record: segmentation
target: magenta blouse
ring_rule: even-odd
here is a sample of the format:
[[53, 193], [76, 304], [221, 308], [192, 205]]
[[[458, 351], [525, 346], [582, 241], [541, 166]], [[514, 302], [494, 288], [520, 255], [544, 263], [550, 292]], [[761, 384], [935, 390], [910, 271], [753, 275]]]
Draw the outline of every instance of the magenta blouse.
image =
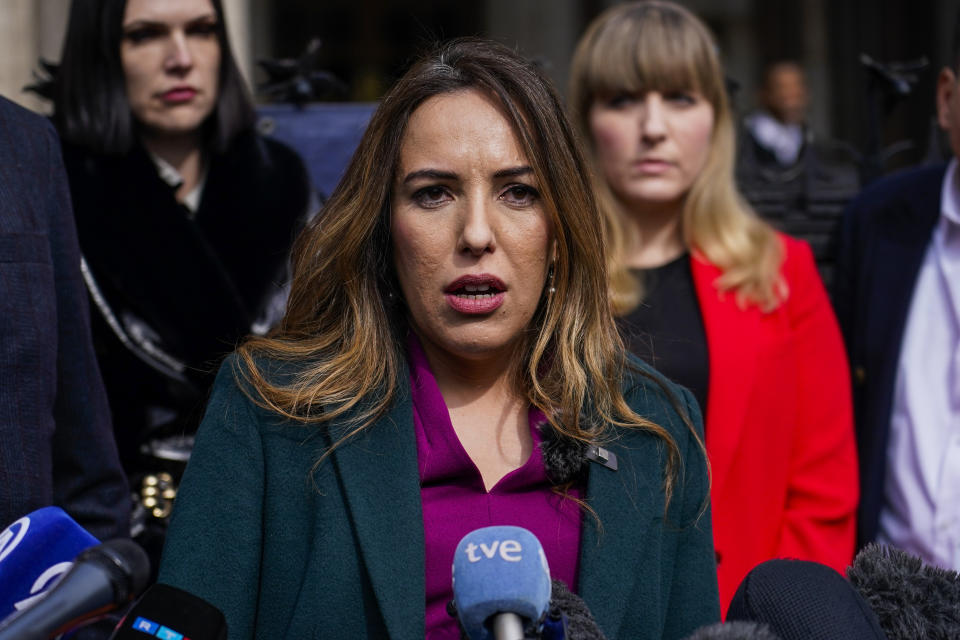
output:
[[[577, 502], [555, 494], [547, 477], [540, 448], [541, 437], [538, 426], [547, 421], [539, 410], [530, 408], [529, 423], [534, 446], [530, 457], [522, 466], [506, 475], [488, 492], [484, 488], [481, 474], [462, 446], [453, 428], [447, 408], [417, 337], [411, 332], [408, 343], [413, 414], [416, 433], [425, 540], [426, 636], [427, 640], [460, 640], [457, 622], [446, 613], [446, 605], [452, 598], [451, 570], [455, 548], [462, 537], [474, 529], [487, 526], [510, 525], [523, 527], [535, 534], [543, 546], [553, 578], [561, 580], [575, 591], [579, 557], [581, 513]], [[573, 497], [582, 497], [578, 488], [567, 492]]]

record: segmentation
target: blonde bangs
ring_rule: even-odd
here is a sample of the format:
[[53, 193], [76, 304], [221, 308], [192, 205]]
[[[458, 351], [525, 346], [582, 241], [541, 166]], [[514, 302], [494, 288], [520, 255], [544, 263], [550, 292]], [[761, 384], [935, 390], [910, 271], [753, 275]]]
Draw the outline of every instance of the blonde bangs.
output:
[[580, 109], [585, 111], [594, 98], [610, 96], [622, 93], [697, 91], [716, 107], [723, 98], [725, 89], [716, 78], [721, 78], [712, 40], [707, 33], [701, 33], [678, 15], [673, 7], [666, 11], [657, 1], [614, 7], [610, 16], [584, 37], [577, 53], [574, 72]]

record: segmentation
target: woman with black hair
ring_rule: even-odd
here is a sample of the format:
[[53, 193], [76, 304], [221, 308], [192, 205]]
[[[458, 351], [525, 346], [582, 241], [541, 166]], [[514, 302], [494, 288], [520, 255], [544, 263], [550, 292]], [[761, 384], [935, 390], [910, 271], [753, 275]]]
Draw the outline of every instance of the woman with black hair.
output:
[[160, 470], [146, 464], [143, 453], [164, 458], [185, 458], [219, 359], [245, 334], [266, 332], [283, 311], [289, 247], [312, 201], [308, 177], [300, 158], [290, 149], [255, 134], [253, 107], [229, 46], [221, 0], [73, 0], [61, 62], [48, 89], [54, 101], [54, 121], [61, 135], [79, 233], [84, 274], [92, 298], [94, 339], [110, 402], [122, 461], [131, 475]]

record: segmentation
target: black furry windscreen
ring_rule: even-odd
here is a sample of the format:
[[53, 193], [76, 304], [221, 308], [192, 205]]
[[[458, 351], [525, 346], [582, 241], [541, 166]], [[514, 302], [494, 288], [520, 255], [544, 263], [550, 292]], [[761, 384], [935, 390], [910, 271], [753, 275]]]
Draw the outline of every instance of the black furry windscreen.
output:
[[847, 574], [850, 581], [876, 614], [888, 640], [960, 638], [960, 573], [926, 564], [920, 558], [894, 548], [876, 544], [868, 544], [857, 555]]

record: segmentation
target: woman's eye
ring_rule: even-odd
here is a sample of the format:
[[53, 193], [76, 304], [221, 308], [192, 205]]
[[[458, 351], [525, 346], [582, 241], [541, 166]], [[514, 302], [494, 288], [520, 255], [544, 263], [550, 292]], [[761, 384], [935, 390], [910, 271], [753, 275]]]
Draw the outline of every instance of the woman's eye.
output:
[[417, 190], [413, 195], [414, 202], [423, 207], [430, 208], [438, 206], [449, 199], [449, 196], [446, 189], [440, 186], [429, 186]]
[[664, 99], [669, 102], [682, 105], [691, 105], [697, 103], [697, 98], [692, 92], [682, 91], [672, 91], [664, 94]]
[[637, 98], [634, 94], [626, 92], [620, 92], [607, 100], [607, 106], [616, 109], [628, 107], [636, 102]]
[[508, 187], [501, 195], [501, 199], [516, 206], [529, 206], [536, 202], [539, 197], [539, 192], [531, 186], [523, 184], [516, 184]]
[[123, 34], [123, 38], [132, 43], [133, 44], [140, 44], [162, 35], [163, 30], [159, 27], [155, 26], [142, 26], [131, 29]]
[[206, 37], [213, 36], [217, 33], [217, 22], [201, 22], [191, 25], [187, 30], [187, 34]]

